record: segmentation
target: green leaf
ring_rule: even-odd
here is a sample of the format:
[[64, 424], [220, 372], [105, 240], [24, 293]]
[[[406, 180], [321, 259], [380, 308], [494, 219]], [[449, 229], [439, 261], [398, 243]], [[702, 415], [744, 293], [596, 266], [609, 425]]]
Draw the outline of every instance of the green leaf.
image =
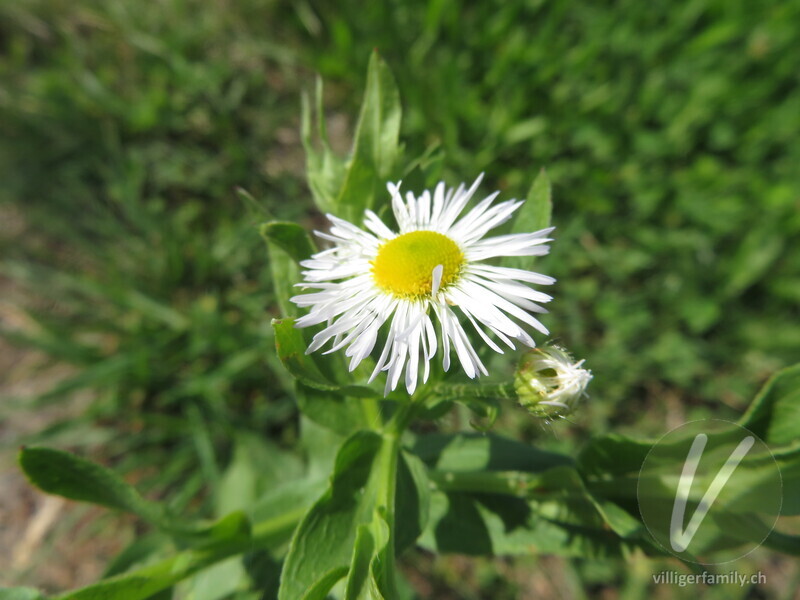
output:
[[169, 542], [169, 538], [161, 532], [154, 531], [145, 534], [138, 537], [117, 555], [107, 564], [102, 576], [103, 579], [118, 575], [129, 570], [138, 564], [143, 563], [158, 552], [164, 549]]
[[344, 600], [395, 600], [394, 565], [394, 556], [390, 549], [390, 528], [383, 515], [375, 514], [372, 523], [359, 526], [345, 589]]
[[290, 526], [300, 521], [308, 510], [326, 489], [328, 482], [326, 478], [311, 476], [299, 479], [287, 481], [271, 489], [261, 496], [251, 507], [249, 511], [254, 522], [261, 523], [270, 523], [273, 527], [282, 522], [288, 525], [279, 532], [286, 537], [280, 540], [278, 535], [272, 538], [275, 543], [280, 544], [289, 540], [293, 531]]
[[[399, 454], [399, 433], [390, 425], [386, 432], [360, 431], [348, 438], [337, 454], [329, 488], [307, 513], [294, 536], [282, 571], [279, 598], [324, 598], [337, 581], [346, 576], [345, 599], [396, 599], [395, 548], [413, 542], [426, 521], [428, 484], [422, 463], [416, 457]], [[402, 539], [392, 539], [391, 533], [393, 525]]]
[[783, 485], [783, 503], [781, 507], [781, 514], [785, 516], [800, 514], [800, 447], [796, 443], [793, 447], [773, 450], [773, 455], [778, 463], [781, 474]]
[[224, 473], [216, 497], [216, 514], [221, 516], [236, 511], [249, 509], [265, 493], [288, 481], [297, 480], [305, 474], [301, 460], [293, 453], [282, 450], [269, 440], [260, 435], [241, 431], [236, 434], [233, 455], [230, 463]]
[[316, 423], [330, 429], [339, 434], [347, 436], [359, 429], [373, 425], [367, 421], [362, 402], [371, 402], [371, 400], [344, 397], [340, 395], [322, 391], [304, 385], [298, 382], [296, 389], [296, 397], [298, 405], [303, 414]]
[[745, 414], [739, 422], [740, 425], [750, 430], [761, 438], [768, 444], [776, 446], [795, 443], [800, 437], [800, 365], [795, 365], [780, 371], [770, 378], [758, 393]]
[[[250, 553], [260, 549], [274, 549], [283, 545], [302, 517], [303, 507], [293, 503], [292, 510], [286, 511], [286, 504], [279, 504], [270, 506], [262, 506], [259, 512], [272, 516], [261, 520], [251, 529], [243, 525], [247, 520], [238, 512], [220, 520], [212, 529], [205, 545], [180, 552], [173, 556], [131, 572], [117, 575], [81, 589], [58, 596], [56, 600], [145, 600], [187, 578], [239, 554]], [[271, 509], [279, 507], [278, 515]]]
[[41, 447], [30, 447], [21, 449], [19, 456], [20, 465], [30, 482], [46, 492], [74, 500], [88, 502], [109, 508], [131, 512], [160, 529], [194, 545], [202, 546], [249, 537], [249, 520], [241, 513], [233, 513], [211, 525], [184, 523], [167, 514], [161, 505], [144, 499], [135, 489], [111, 470], [67, 452]]
[[264, 449], [246, 433], [236, 438], [231, 461], [221, 478], [220, 483], [217, 487], [215, 502], [218, 514], [223, 514], [235, 510], [244, 510], [253, 504], [259, 494], [260, 480], [259, 468], [269, 468], [281, 459], [276, 451], [273, 460], [264, 460], [270, 453], [260, 451]]
[[0, 588], [0, 600], [43, 600], [44, 596], [36, 589], [24, 587], [17, 587], [15, 588]]
[[289, 300], [298, 293], [294, 285], [301, 280], [299, 262], [308, 258], [316, 251], [314, 244], [304, 229], [297, 224], [280, 222], [269, 222], [261, 226], [260, 233], [267, 243], [274, 290], [281, 314], [291, 317], [299, 315], [299, 308]]
[[281, 315], [288, 317], [296, 317], [300, 315], [300, 308], [289, 300], [298, 293], [295, 284], [301, 280], [300, 269], [295, 261], [283, 250], [275, 244], [269, 243], [267, 245], [274, 292]]
[[209, 567], [231, 557], [269, 544], [272, 538], [273, 531], [279, 531], [281, 524], [260, 523], [260, 537], [252, 536], [247, 518], [242, 513], [234, 513], [222, 519], [208, 529], [202, 545], [179, 553], [171, 557], [131, 572], [117, 575], [81, 589], [58, 596], [56, 600], [144, 600]]
[[345, 435], [335, 432], [329, 427], [316, 422], [303, 413], [299, 420], [299, 445], [305, 456], [308, 476], [327, 479], [332, 472], [338, 450], [346, 440], [353, 432], [349, 432]]
[[[685, 458], [685, 452], [676, 453], [674, 463], [663, 464], [661, 470], [648, 474], [641, 473], [641, 467], [655, 441], [639, 440], [620, 435], [608, 435], [591, 440], [580, 453], [578, 460], [578, 469], [595, 498], [599, 500], [611, 500], [623, 507], [634, 507], [637, 501], [637, 490], [646, 482], [650, 501], [656, 502], [662, 499], [666, 505], [674, 502], [674, 488], [666, 479], [680, 474]], [[732, 505], [735, 498], [737, 510], [742, 511], [759, 509], [761, 502], [753, 493], [767, 479], [774, 477], [774, 455], [765, 453], [751, 452], [741, 461], [737, 478], [726, 485], [719, 498]], [[709, 434], [709, 445], [706, 454], [711, 455], [716, 452], [727, 453], [727, 446], [721, 444], [728, 436], [736, 434], [738, 428], [731, 427]], [[704, 480], [711, 475], [697, 475], [689, 499], [699, 502], [702, 494], [711, 483]], [[783, 471], [783, 464], [790, 464], [797, 457], [790, 454], [775, 457]], [[669, 448], [662, 443], [661, 449]]]
[[781, 229], [780, 222], [773, 216], [769, 221], [749, 230], [747, 234], [738, 246], [735, 254], [731, 260], [727, 270], [730, 275], [722, 292], [723, 296], [728, 298], [738, 295], [764, 277], [768, 272], [772, 264], [782, 255], [786, 242], [784, 237], [775, 233]]
[[[510, 233], [530, 233], [544, 229], [550, 226], [552, 210], [551, 187], [550, 181], [545, 170], [543, 168], [534, 181], [528, 193], [525, 203], [518, 209], [511, 226]], [[502, 266], [529, 270], [532, 266], [536, 257], [530, 256], [520, 256], [516, 257], [504, 257], [501, 261]]]
[[[371, 565], [377, 550], [378, 541], [373, 534], [373, 523], [359, 525], [353, 547], [353, 554], [351, 558], [344, 595], [344, 600], [354, 600], [371, 599], [368, 592], [371, 583]], [[384, 546], [387, 540], [382, 540]]]
[[273, 222], [264, 223], [260, 228], [261, 235], [270, 243], [279, 247], [285, 252], [297, 263], [310, 258], [316, 251], [316, 247], [304, 228], [295, 223], [287, 222]]
[[540, 472], [553, 467], [573, 464], [573, 460], [567, 456], [540, 450], [530, 445], [495, 434], [437, 434], [420, 435], [415, 441], [412, 450], [425, 464], [438, 470], [471, 471], [483, 470]]
[[428, 471], [423, 462], [415, 455], [406, 451], [401, 451], [398, 464], [395, 516], [395, 548], [398, 554], [415, 543], [424, 530], [428, 523], [430, 504], [431, 484], [428, 477]]
[[329, 598], [328, 593], [337, 582], [347, 575], [348, 567], [339, 567], [330, 570], [326, 573], [302, 596], [302, 600], [325, 600]]
[[[648, 554], [664, 552], [652, 540], [639, 519], [639, 496], [637, 492], [645, 482], [648, 493], [647, 501], [650, 511], [662, 511], [665, 522], [669, 521], [674, 502], [674, 485], [671, 478], [677, 477], [683, 467], [683, 453], [676, 455], [675, 465], [664, 464], [662, 470], [645, 475], [640, 472], [645, 458], [655, 442], [646, 440], [638, 440], [619, 435], [609, 435], [591, 440], [578, 456], [578, 467], [586, 482], [587, 489], [606, 523], [620, 536], [643, 546]], [[758, 493], [766, 481], [770, 482], [774, 479], [773, 458], [777, 461], [782, 475], [784, 501], [780, 512], [785, 515], [797, 514], [800, 506], [795, 499], [800, 488], [800, 448], [775, 449], [771, 455], [765, 453], [750, 453], [739, 465], [737, 478], [725, 485], [719, 499], [732, 508], [728, 519], [744, 522], [765, 517], [763, 500]], [[730, 526], [715, 516], [717, 527], [704, 527], [693, 542], [694, 554], [710, 555], [740, 546], [745, 541], [757, 541], [734, 534]], [[693, 505], [699, 504], [702, 495], [711, 483], [696, 476], [689, 498]], [[722, 429], [709, 437], [710, 443], [708, 453], [714, 452], [714, 440], [720, 441], [735, 433], [736, 428], [732, 424], [729, 429]], [[784, 538], [775, 537], [776, 543], [786, 542]], [[723, 444], [720, 448], [726, 453], [728, 447]]]
[[381, 395], [373, 389], [364, 386], [348, 385], [340, 385], [327, 378], [320, 369], [314, 358], [306, 353], [307, 345], [301, 331], [295, 327], [295, 321], [291, 319], [276, 319], [272, 322], [275, 333], [276, 347], [279, 358], [288, 371], [302, 384], [311, 388], [323, 391], [333, 392], [341, 395], [363, 397], [375, 397]]
[[[784, 553], [796, 556], [800, 556], [800, 536], [788, 534], [773, 530], [762, 543], [766, 547]], [[760, 540], [752, 540], [757, 542]]]
[[[636, 478], [647, 455], [655, 442], [635, 439], [622, 435], [610, 434], [593, 438], [589, 441], [579, 453], [577, 461], [579, 470], [588, 480], [602, 480], [614, 476], [620, 479], [628, 476]], [[633, 489], [635, 495], [635, 481]]]
[[245, 206], [251, 216], [263, 218], [271, 218], [271, 214], [266, 201], [262, 200], [258, 200], [246, 189], [237, 186], [235, 189], [236, 194], [239, 199]]
[[397, 591], [395, 565], [395, 553], [391, 550], [390, 527], [384, 514], [377, 512], [372, 524], [372, 533], [375, 540], [376, 549], [370, 563], [370, 573], [371, 577], [368, 586], [360, 597], [364, 600], [397, 600]]
[[[800, 536], [786, 534], [772, 529], [760, 516], [752, 514], [736, 514], [720, 512], [709, 515], [716, 525], [718, 531], [723, 533], [706, 541], [702, 539], [702, 531], [700, 532], [701, 543], [712, 544], [722, 549], [739, 546], [743, 543], [747, 542], [792, 555], [800, 555]], [[765, 531], [769, 533], [765, 539]]]
[[645, 553], [652, 556], [661, 555], [667, 555], [667, 552], [658, 545], [639, 517], [638, 507], [630, 503], [627, 509], [614, 502], [595, 495], [587, 485], [587, 492], [597, 511], [608, 526], [622, 539], [634, 543], [643, 549]]
[[375, 50], [369, 60], [366, 87], [354, 139], [353, 149], [341, 189], [337, 197], [335, 210], [337, 215], [351, 222], [360, 222], [365, 209], [372, 208], [378, 195], [385, 195], [385, 185], [393, 174], [400, 151], [399, 134], [402, 113], [399, 93], [391, 71]]
[[420, 541], [424, 546], [443, 552], [459, 552], [478, 555], [503, 553], [520, 554], [538, 551], [577, 556], [618, 556], [627, 543], [609, 529], [575, 469], [570, 457], [543, 451], [517, 441], [494, 435], [450, 435], [434, 434], [417, 438], [413, 451], [432, 469], [428, 475], [438, 490], [431, 495], [430, 521]]
[[250, 539], [251, 535], [251, 527], [249, 519], [242, 511], [235, 511], [221, 518], [212, 525], [206, 529], [197, 531], [196, 534], [202, 535], [202, 547], [231, 543], [244, 542]]
[[46, 492], [74, 500], [88, 502], [114, 509], [130, 512], [153, 524], [160, 525], [165, 523], [165, 516], [160, 506], [141, 497], [134, 487], [130, 485], [111, 470], [67, 452], [41, 447], [26, 447], [19, 452], [19, 462], [28, 479], [35, 485]]
[[217, 563], [199, 572], [191, 582], [192, 600], [219, 600], [230, 597], [233, 593], [247, 585], [247, 574], [243, 565], [241, 556], [234, 556]]
[[170, 558], [132, 572], [107, 579], [81, 589], [58, 596], [56, 600], [144, 600], [213, 564], [246, 550], [248, 542], [237, 542], [200, 550], [190, 550], [182, 552]]
[[420, 541], [422, 545], [438, 552], [455, 552], [476, 555], [549, 553], [594, 558], [621, 556], [625, 548], [634, 545], [621, 539], [609, 529], [584, 487], [580, 477], [574, 469], [565, 466], [550, 469], [536, 475], [533, 497], [521, 497], [508, 494], [482, 492], [480, 486], [469, 492], [455, 480], [459, 490], [447, 489], [448, 478], [436, 481], [440, 489], [432, 494], [431, 521]]
[[374, 461], [383, 442], [379, 434], [368, 431], [362, 431], [351, 436], [339, 450], [329, 488], [307, 513], [294, 535], [282, 572], [279, 600], [323, 597], [338, 580], [348, 572], [354, 544], [359, 525], [371, 522], [373, 517], [375, 494], [369, 483]]
[[301, 138], [306, 154], [306, 170], [308, 182], [316, 205], [320, 211], [327, 213], [335, 212], [336, 202], [346, 174], [346, 166], [344, 160], [335, 155], [329, 144], [324, 116], [322, 79], [317, 78], [315, 93], [315, 110], [318, 127], [317, 141], [321, 149], [317, 150], [312, 132], [312, 113], [309, 98], [304, 93], [302, 100]]

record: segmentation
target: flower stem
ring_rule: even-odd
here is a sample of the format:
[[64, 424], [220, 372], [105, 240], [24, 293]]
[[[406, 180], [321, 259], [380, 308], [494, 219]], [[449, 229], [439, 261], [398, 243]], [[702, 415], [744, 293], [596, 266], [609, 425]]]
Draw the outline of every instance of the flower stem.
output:
[[398, 463], [402, 435], [412, 418], [419, 404], [412, 398], [409, 402], [400, 404], [398, 410], [386, 423], [382, 430], [383, 442], [377, 458], [377, 478], [376, 508], [386, 521], [389, 528], [389, 534], [383, 568], [383, 581], [387, 597], [397, 597], [395, 566], [396, 502]]
[[372, 398], [361, 398], [361, 410], [368, 428], [373, 429], [381, 426], [382, 422], [379, 400]]
[[431, 395], [450, 400], [471, 399], [516, 399], [517, 397], [513, 383], [490, 383], [488, 384], [438, 384], [433, 387]]

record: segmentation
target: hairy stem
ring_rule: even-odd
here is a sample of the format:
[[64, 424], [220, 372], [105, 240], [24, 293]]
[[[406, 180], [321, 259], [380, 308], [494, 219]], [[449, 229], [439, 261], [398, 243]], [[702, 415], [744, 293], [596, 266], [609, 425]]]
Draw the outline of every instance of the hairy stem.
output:
[[434, 385], [430, 395], [436, 396], [449, 400], [478, 399], [517, 399], [514, 383], [491, 383], [489, 384], [440, 384]]
[[386, 559], [383, 567], [383, 580], [388, 597], [397, 597], [395, 569], [395, 555], [396, 511], [395, 506], [396, 498], [398, 465], [402, 434], [410, 422], [419, 404], [413, 398], [410, 402], [401, 404], [396, 412], [386, 424], [381, 432], [384, 440], [378, 458], [378, 473], [376, 507], [385, 519], [389, 527], [389, 539], [386, 551]]

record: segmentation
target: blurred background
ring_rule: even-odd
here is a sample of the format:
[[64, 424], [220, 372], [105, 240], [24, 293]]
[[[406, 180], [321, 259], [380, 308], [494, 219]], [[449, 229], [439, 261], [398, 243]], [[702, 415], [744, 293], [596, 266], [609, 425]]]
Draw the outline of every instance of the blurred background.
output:
[[[325, 108], [334, 148], [346, 153], [360, 102], [370, 50], [376, 48], [396, 74], [404, 109], [402, 137], [408, 157], [419, 157], [427, 184], [444, 177], [451, 185], [487, 172], [483, 190], [522, 198], [539, 169], [545, 166], [553, 183], [556, 242], [540, 269], [559, 278], [546, 326], [594, 371], [589, 400], [571, 422], [546, 426], [512, 406], [503, 413], [497, 429], [573, 455], [589, 435], [611, 430], [652, 437], [695, 417], [737, 418], [769, 375], [800, 358], [800, 1], [690, 0], [682, 2], [620, 2], [396, 0], [381, 3], [247, 0], [0, 0], [0, 497], [0, 585], [31, 585], [55, 592], [94, 581], [113, 555], [144, 531], [140, 522], [45, 496], [29, 488], [13, 463], [19, 443], [40, 443], [71, 450], [112, 466], [151, 497], [164, 498], [174, 509], [204, 515], [231, 459], [234, 439], [292, 451], [298, 414], [274, 354], [270, 318], [277, 315], [265, 249], [256, 229], [267, 211], [278, 218], [319, 226], [304, 179], [304, 155], [299, 135], [300, 97], [319, 73], [325, 81]], [[678, 564], [634, 555], [623, 561], [540, 557], [477, 559], [415, 552], [403, 557], [401, 570], [421, 598], [793, 598], [800, 582], [797, 562], [760, 550], [735, 564], [739, 572], [764, 571], [768, 583], [757, 588], [653, 586], [651, 574]]]

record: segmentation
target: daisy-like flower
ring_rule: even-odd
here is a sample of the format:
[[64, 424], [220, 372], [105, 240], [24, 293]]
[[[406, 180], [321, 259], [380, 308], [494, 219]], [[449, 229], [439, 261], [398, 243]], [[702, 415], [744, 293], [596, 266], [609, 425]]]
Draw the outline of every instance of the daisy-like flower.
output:
[[487, 233], [508, 220], [524, 202], [511, 200], [492, 205], [499, 192], [495, 192], [460, 217], [482, 179], [482, 175], [468, 188], [447, 189], [441, 181], [432, 194], [425, 190], [418, 198], [408, 192], [404, 201], [396, 184], [387, 184], [399, 233], [392, 231], [373, 211], [366, 210], [364, 224], [369, 232], [332, 215], [327, 215], [333, 225], [328, 233], [314, 232], [334, 245], [302, 262], [304, 281], [298, 286], [316, 291], [291, 298], [300, 307], [310, 307], [310, 312], [296, 321], [299, 328], [325, 323], [326, 327], [314, 336], [308, 354], [332, 342], [326, 354], [345, 348], [351, 371], [375, 349], [382, 328], [387, 330], [385, 342], [369, 381], [385, 370], [387, 374], [385, 393], [396, 388], [403, 374], [409, 395], [415, 391], [421, 371], [423, 383], [429, 376], [431, 361], [441, 346], [444, 371], [450, 368], [451, 348], [469, 378], [488, 374], [463, 326], [471, 326], [492, 350], [504, 352], [491, 335], [514, 350], [514, 339], [532, 348], [536, 344], [523, 325], [547, 334], [547, 329], [531, 314], [548, 312], [538, 304], [550, 301], [552, 297], [526, 284], [550, 285], [554, 278], [525, 270], [491, 265], [484, 261], [505, 256], [536, 256], [548, 254], [551, 228], [533, 232], [486, 237]]
[[584, 360], [574, 361], [567, 351], [557, 345], [549, 345], [528, 352], [522, 357], [515, 376], [515, 388], [520, 402], [532, 415], [548, 419], [567, 416], [572, 413], [580, 399], [586, 395], [585, 389], [592, 378], [591, 371], [583, 368]]

